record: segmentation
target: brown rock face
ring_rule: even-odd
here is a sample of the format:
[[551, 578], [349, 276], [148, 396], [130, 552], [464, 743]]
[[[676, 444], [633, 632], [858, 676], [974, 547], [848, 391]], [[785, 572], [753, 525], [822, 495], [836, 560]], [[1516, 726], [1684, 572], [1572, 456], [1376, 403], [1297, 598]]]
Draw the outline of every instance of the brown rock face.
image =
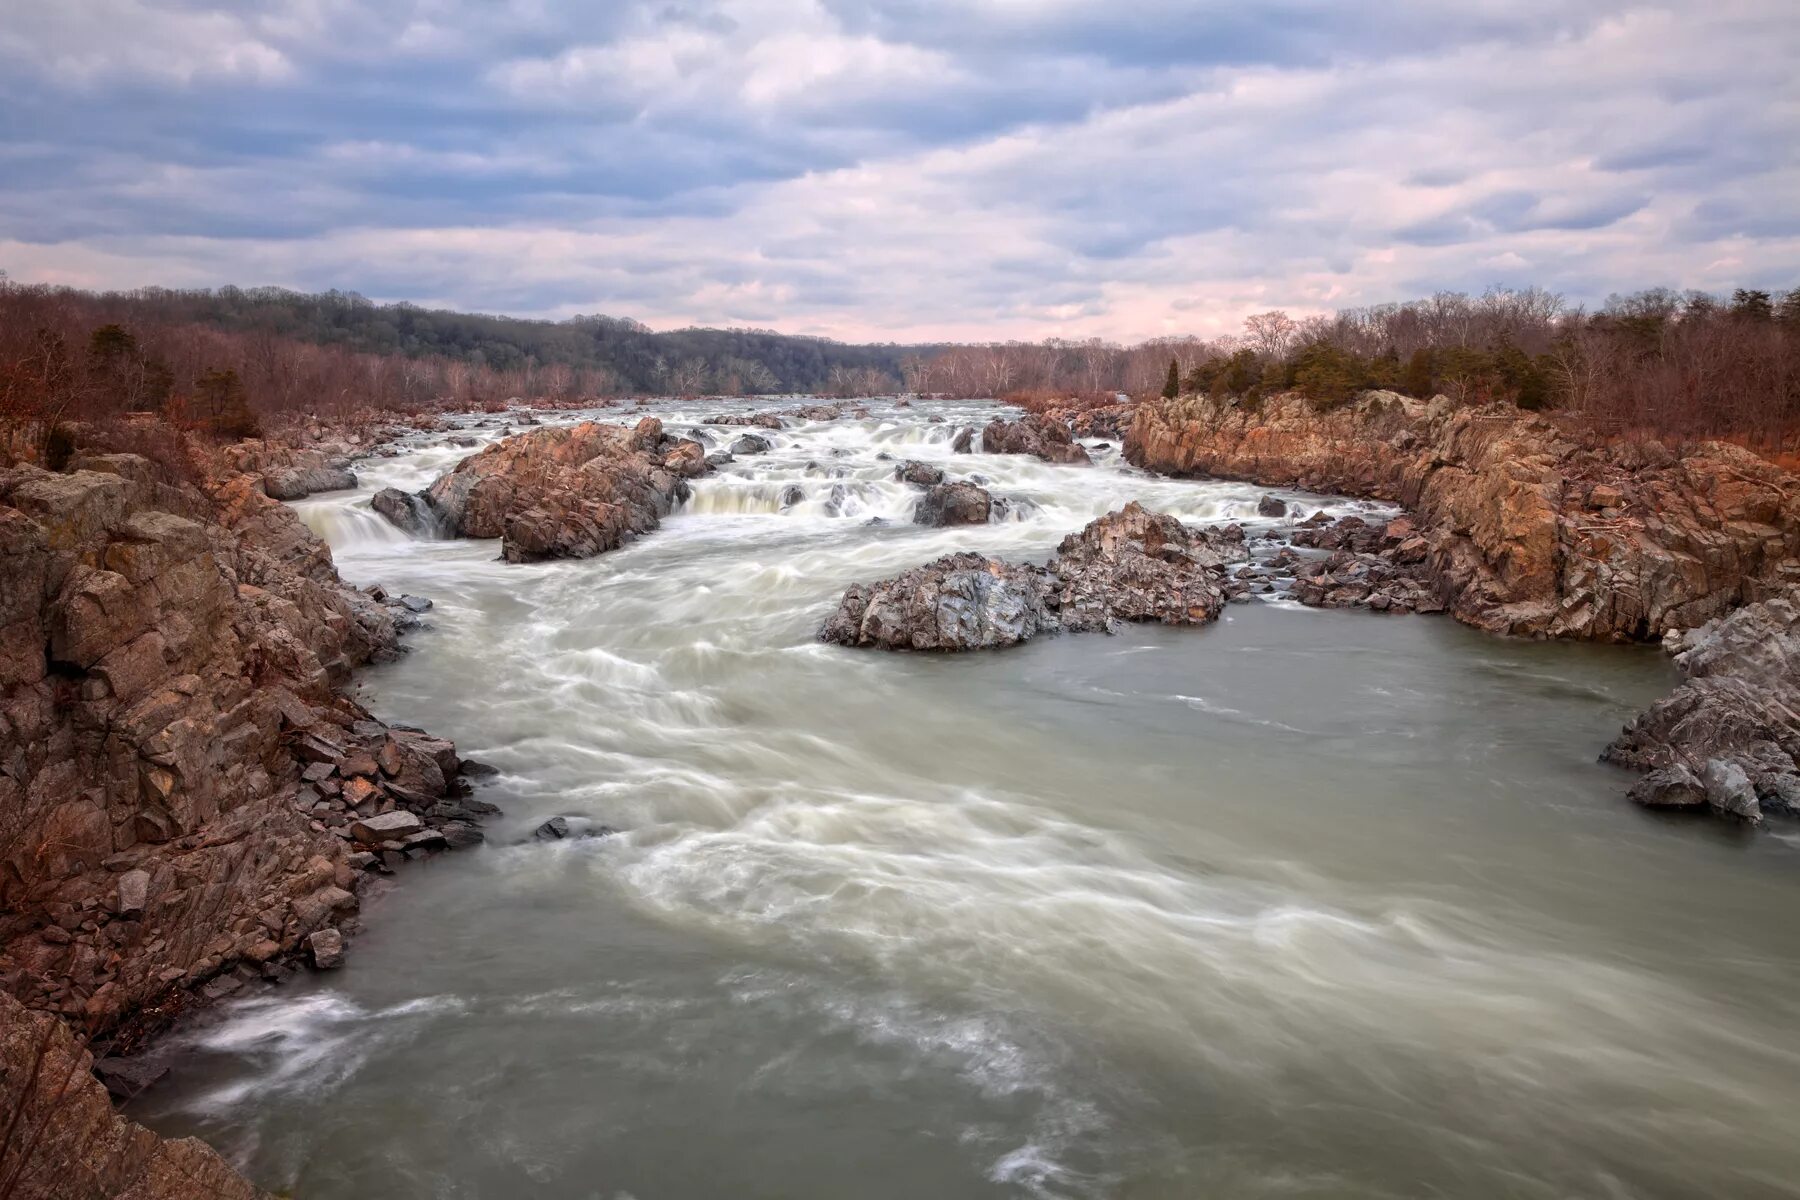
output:
[[1064, 539], [1048, 567], [1006, 563], [972, 553], [949, 555], [885, 581], [851, 586], [820, 633], [821, 640], [845, 645], [924, 650], [961, 650], [1010, 646], [1045, 632], [1115, 631], [1121, 621], [1200, 624], [1216, 619], [1226, 600], [1222, 586], [1225, 564], [1243, 557], [1240, 546], [1216, 530], [1190, 530], [1174, 518], [1145, 510], [1135, 502]]
[[19, 1116], [0, 1154], [0, 1180], [10, 1180], [7, 1195], [15, 1200], [254, 1200], [265, 1195], [243, 1180], [210, 1147], [193, 1138], [166, 1141], [115, 1112], [105, 1088], [90, 1073], [92, 1059], [65, 1026], [48, 1015], [28, 1011], [0, 992], [0, 1113]]
[[[82, 460], [66, 475], [21, 467], [0, 476], [0, 769], [0, 990], [101, 1032], [242, 965], [296, 954], [305, 938], [343, 909], [324, 893], [354, 879], [345, 864], [349, 822], [334, 773], [357, 749], [385, 744], [387, 728], [333, 690], [356, 665], [397, 652], [396, 612], [340, 583], [326, 547], [249, 475], [227, 478], [209, 495], [162, 482], [144, 459], [116, 454]], [[365, 798], [371, 806], [439, 808], [446, 800], [445, 742], [396, 730], [395, 771]]]
[[540, 428], [490, 446], [464, 460], [432, 484], [425, 494], [446, 533], [457, 536], [502, 539], [502, 552], [507, 561], [522, 562], [553, 558], [594, 556], [653, 529], [687, 492], [686, 479], [705, 472], [704, 448], [697, 442], [665, 437], [660, 420], [646, 417], [634, 429], [589, 422], [570, 427]]
[[1690, 628], [1769, 594], [1800, 574], [1800, 495], [1791, 476], [1745, 450], [1713, 442], [1680, 456], [1655, 443], [1615, 446], [1578, 444], [1544, 419], [1507, 408], [1468, 409], [1376, 393], [1322, 414], [1296, 395], [1268, 397], [1256, 408], [1204, 397], [1140, 405], [1126, 440], [1125, 457], [1135, 465], [1174, 475], [1206, 475], [1385, 499], [1408, 507], [1427, 546], [1426, 565], [1457, 619], [1495, 632], [1617, 641], [1652, 638], [1671, 628]]
[[1047, 415], [1032, 414], [1012, 422], [997, 419], [986, 426], [981, 432], [983, 452], [1029, 454], [1053, 463], [1090, 464], [1092, 460], [1085, 449], [1074, 441], [1067, 424], [1063, 421]]

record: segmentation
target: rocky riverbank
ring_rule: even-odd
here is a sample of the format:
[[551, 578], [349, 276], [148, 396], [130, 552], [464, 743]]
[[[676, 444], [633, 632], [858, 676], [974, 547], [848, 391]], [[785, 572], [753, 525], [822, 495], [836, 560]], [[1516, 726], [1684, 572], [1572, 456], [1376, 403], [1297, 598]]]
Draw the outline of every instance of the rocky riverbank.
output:
[[[1665, 639], [1688, 681], [1629, 726], [1603, 757], [1651, 773], [1630, 792], [1633, 799], [1656, 807], [1697, 808], [1759, 822], [1765, 812], [1793, 813], [1800, 790], [1794, 594], [1800, 578], [1800, 489], [1792, 475], [1741, 448], [1714, 442], [1676, 450], [1653, 441], [1610, 443], [1576, 438], [1547, 419], [1501, 407], [1474, 409], [1377, 393], [1323, 412], [1297, 396], [1268, 397], [1257, 403], [1193, 397], [1143, 405], [1133, 419], [1124, 453], [1134, 465], [1174, 475], [1204, 474], [1391, 500], [1410, 510], [1403, 542], [1388, 537], [1377, 562], [1365, 564], [1364, 579], [1399, 571], [1414, 609], [1442, 606], [1466, 623], [1498, 633], [1620, 641]], [[1336, 577], [1296, 595], [1344, 595]]]
[[[125, 1057], [185, 1009], [288, 974], [302, 964], [336, 966], [369, 878], [408, 857], [481, 840], [474, 824], [486, 807], [471, 799], [452, 743], [380, 721], [340, 691], [358, 665], [390, 658], [428, 601], [348, 588], [336, 575], [328, 548], [265, 490], [266, 475], [223, 471], [201, 489], [134, 454], [78, 456], [61, 474], [26, 466], [0, 471], [0, 550], [9, 565], [0, 586], [0, 989], [30, 1008], [57, 1014], [105, 1056], [101, 1073], [129, 1088], [146, 1082]], [[23, 1069], [10, 1051], [30, 1041], [9, 1036], [6, 1074]]]
[[1675, 662], [1685, 675], [1684, 683], [1631, 722], [1602, 756], [1621, 765], [1650, 772], [1630, 791], [1631, 798], [1650, 807], [1710, 810], [1756, 823], [1768, 813], [1800, 818], [1800, 588], [1755, 603], [1679, 637]]
[[8, 1120], [7, 1137], [0, 1144], [0, 1180], [6, 1181], [7, 1196], [22, 1200], [252, 1200], [265, 1195], [241, 1178], [211, 1147], [195, 1138], [165, 1140], [117, 1113], [105, 1088], [91, 1075], [92, 1056], [64, 1024], [48, 1014], [29, 1010], [0, 992], [0, 1111]]
[[1352, 403], [1322, 413], [1296, 394], [1267, 397], [1256, 404], [1198, 397], [1142, 404], [1132, 422], [1124, 452], [1132, 464], [1169, 475], [1206, 475], [1389, 500], [1407, 508], [1426, 546], [1425, 565], [1457, 619], [1493, 632], [1610, 641], [1652, 640], [1670, 629], [1688, 629], [1774, 593], [1800, 577], [1800, 492], [1789, 473], [1738, 447], [1713, 442], [1679, 452], [1655, 442], [1604, 444], [1576, 440], [1544, 418], [1502, 407], [1472, 408], [1372, 392]]

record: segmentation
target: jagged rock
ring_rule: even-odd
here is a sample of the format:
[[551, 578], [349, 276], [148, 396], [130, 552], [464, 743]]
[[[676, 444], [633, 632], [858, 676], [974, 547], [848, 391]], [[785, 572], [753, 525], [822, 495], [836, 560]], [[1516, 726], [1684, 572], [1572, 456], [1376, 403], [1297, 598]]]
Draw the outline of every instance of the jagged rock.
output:
[[568, 838], [571, 832], [569, 824], [566, 818], [557, 815], [545, 821], [534, 830], [534, 837], [539, 840], [562, 840]]
[[1788, 474], [1750, 452], [1720, 443], [1704, 443], [1679, 455], [1660, 445], [1578, 440], [1546, 418], [1501, 406], [1474, 408], [1371, 392], [1355, 402], [1321, 413], [1299, 395], [1268, 396], [1254, 407], [1194, 396], [1140, 405], [1125, 444], [1129, 463], [1168, 474], [1247, 479], [1260, 484], [1376, 497], [1406, 506], [1428, 548], [1422, 559], [1457, 619], [1495, 632], [1618, 641], [1651, 638], [1670, 628], [1688, 628], [1775, 593], [1800, 569], [1800, 492]]
[[121, 1102], [132, 1099], [168, 1074], [170, 1068], [166, 1062], [145, 1057], [109, 1057], [94, 1060], [93, 1073], [102, 1083], [110, 1095]]
[[1782, 594], [1753, 604], [1687, 633], [1674, 660], [1685, 677], [1679, 686], [1629, 723], [1602, 756], [1609, 761], [1653, 773], [1632, 792], [1654, 788], [1652, 780], [1698, 776], [1712, 808], [1752, 821], [1764, 813], [1790, 815], [1800, 794], [1800, 587]]
[[1042, 632], [1112, 630], [1122, 621], [1156, 621], [1172, 624], [1199, 624], [1215, 619], [1224, 604], [1222, 582], [1225, 564], [1242, 558], [1242, 548], [1217, 532], [1191, 530], [1167, 515], [1150, 512], [1135, 502], [1064, 539], [1048, 567], [1006, 563], [972, 553], [949, 555], [885, 581], [851, 586], [819, 635], [826, 642], [893, 649], [952, 650], [1012, 646]]
[[1267, 518], [1279, 518], [1287, 515], [1288, 507], [1286, 502], [1271, 494], [1265, 494], [1258, 502], [1257, 511], [1258, 515]]
[[403, 594], [398, 597], [398, 602], [402, 607], [415, 614], [421, 614], [432, 609], [435, 605], [430, 599], [408, 594]]
[[[168, 993], [203, 990], [232, 964], [301, 954], [299, 909], [341, 866], [348, 849], [335, 833], [336, 765], [359, 745], [358, 726], [382, 727], [337, 690], [356, 666], [398, 653], [397, 606], [344, 586], [327, 550], [288, 507], [266, 495], [256, 474], [221, 474], [203, 491], [132, 455], [83, 455], [68, 474], [23, 467], [0, 474], [0, 742], [0, 801], [11, 849], [0, 855], [0, 974], [24, 1001], [107, 1031], [156, 1002], [143, 1027], [181, 1006]], [[54, 914], [71, 908], [131, 926], [130, 938], [110, 941], [106, 956], [71, 949]], [[273, 453], [260, 445], [220, 451], [226, 461], [263, 461]], [[434, 779], [420, 766], [406, 780], [428, 791]], [[260, 924], [271, 913], [273, 937]]]
[[895, 468], [894, 478], [898, 481], [925, 487], [941, 484], [945, 481], [945, 473], [941, 468], [915, 460], [907, 460]]
[[716, 469], [721, 466], [729, 464], [736, 460], [730, 452], [720, 451], [705, 455], [704, 464], [710, 469]]
[[959, 429], [954, 436], [952, 443], [952, 452], [957, 453], [972, 453], [973, 441], [976, 431], [972, 426], [964, 426]]
[[1752, 822], [1760, 822], [1763, 817], [1755, 791], [1745, 770], [1738, 763], [1714, 757], [1706, 762], [1701, 775], [1708, 804], [1717, 811]]
[[785, 424], [781, 417], [771, 412], [761, 412], [750, 414], [733, 414], [706, 418], [702, 423], [707, 425], [726, 426], [753, 426], [771, 429], [782, 429]]
[[359, 484], [356, 475], [350, 469], [321, 466], [309, 468], [292, 468], [274, 471], [264, 476], [264, 491], [272, 498], [285, 501], [301, 499], [313, 493], [354, 488]]
[[1032, 414], [1015, 421], [996, 419], [984, 428], [981, 435], [983, 452], [991, 454], [1015, 453], [1032, 455], [1049, 462], [1071, 464], [1090, 464], [1091, 459], [1086, 449], [1075, 442], [1066, 423], [1046, 415]]
[[687, 492], [686, 476], [705, 470], [704, 451], [698, 442], [664, 437], [661, 420], [647, 416], [632, 429], [589, 422], [569, 427], [546, 427], [494, 444], [467, 458], [432, 484], [425, 494], [448, 532], [458, 536], [502, 539], [503, 557], [512, 562], [596, 555], [652, 530]]
[[1202, 624], [1216, 619], [1224, 605], [1224, 566], [1243, 559], [1241, 544], [1216, 530], [1192, 530], [1171, 516], [1151, 511], [1134, 502], [1063, 539], [1049, 568], [1060, 585], [1053, 597], [1063, 629], [1112, 631], [1120, 621]]
[[378, 814], [357, 820], [350, 825], [352, 835], [359, 841], [367, 845], [377, 845], [388, 840], [398, 840], [423, 830], [423, 822], [415, 813], [402, 809], [396, 809], [387, 813]]
[[767, 439], [758, 435], [746, 434], [733, 441], [728, 450], [734, 456], [746, 456], [764, 454], [772, 448], [772, 443]]
[[151, 876], [146, 870], [135, 869], [126, 872], [119, 877], [117, 896], [117, 911], [120, 916], [128, 918], [142, 916], [147, 906]]
[[404, 492], [396, 488], [388, 487], [376, 492], [370, 499], [371, 508], [394, 526], [416, 537], [428, 537], [435, 534], [438, 524], [436, 513], [423, 496]]
[[1049, 616], [1045, 601], [1050, 581], [1044, 569], [1027, 565], [1013, 566], [972, 553], [949, 555], [883, 582], [851, 586], [820, 634], [822, 640], [847, 645], [926, 650], [957, 650], [1014, 645], [1036, 635]]
[[1647, 807], [1670, 808], [1696, 808], [1707, 804], [1707, 792], [1705, 786], [1687, 767], [1677, 764], [1654, 771], [1643, 777], [1628, 793], [1628, 798]]
[[954, 525], [987, 523], [993, 514], [993, 502], [988, 492], [975, 484], [963, 481], [932, 485], [916, 506], [912, 519], [915, 524], [938, 527]]
[[27, 1011], [13, 997], [0, 993], [0, 1111], [18, 1116], [16, 1135], [0, 1153], [0, 1179], [4, 1179], [9, 1200], [192, 1200], [267, 1200], [266, 1196], [236, 1174], [211, 1148], [195, 1138], [165, 1140], [117, 1113], [102, 1082], [89, 1073], [94, 1060], [69, 1031], [49, 1015]]
[[307, 938], [307, 945], [313, 965], [320, 970], [334, 969], [342, 966], [344, 961], [344, 945], [342, 935], [338, 929], [328, 927], [313, 931]]

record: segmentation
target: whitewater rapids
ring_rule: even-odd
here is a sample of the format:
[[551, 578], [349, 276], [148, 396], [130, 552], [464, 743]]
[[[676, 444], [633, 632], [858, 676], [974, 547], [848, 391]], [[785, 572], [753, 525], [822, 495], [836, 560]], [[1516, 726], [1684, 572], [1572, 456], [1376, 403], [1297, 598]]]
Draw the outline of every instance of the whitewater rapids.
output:
[[[1157, 479], [1124, 467], [1113, 445], [1089, 469], [950, 450], [957, 427], [989, 420], [995, 406], [874, 403], [870, 418], [750, 430], [697, 423], [746, 404], [656, 405], [669, 430], [723, 449], [746, 431], [775, 443], [705, 479], [659, 532], [594, 561], [505, 565], [495, 543], [412, 540], [368, 510], [377, 487], [421, 488], [470, 451], [422, 434], [399, 457], [359, 463], [363, 488], [296, 504], [349, 577], [436, 600], [409, 657], [364, 676], [362, 699], [386, 719], [419, 723], [500, 769], [488, 847], [407, 867], [400, 887], [370, 906], [347, 968], [237, 1002], [191, 1032], [182, 1069], [135, 1107], [159, 1132], [204, 1134], [266, 1186], [308, 1197], [1120, 1197], [1800, 1197], [1800, 928], [1791, 844], [1635, 811], [1620, 798], [1627, 778], [1592, 759], [1622, 721], [1672, 680], [1655, 651], [1499, 641], [1436, 618], [1306, 610], [1280, 600], [1233, 606], [1215, 627], [1048, 639], [1005, 652], [942, 657], [849, 651], [812, 640], [842, 589], [962, 548], [1042, 561], [1066, 533], [1134, 498], [1186, 521], [1267, 528], [1251, 485]], [[908, 523], [919, 492], [891, 478], [904, 458], [928, 460], [1014, 503], [1008, 521], [930, 531]], [[616, 837], [545, 845], [529, 831], [557, 813], [620, 828]], [[1386, 516], [1384, 506], [1278, 492], [1299, 510]]]

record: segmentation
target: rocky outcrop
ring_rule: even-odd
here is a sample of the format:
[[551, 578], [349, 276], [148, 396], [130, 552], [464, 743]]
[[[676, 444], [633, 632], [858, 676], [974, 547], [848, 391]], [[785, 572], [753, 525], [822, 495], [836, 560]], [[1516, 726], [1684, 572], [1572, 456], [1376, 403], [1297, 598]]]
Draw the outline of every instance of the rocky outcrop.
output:
[[894, 469], [894, 477], [897, 481], [909, 483], [921, 487], [928, 487], [945, 482], [945, 473], [941, 468], [916, 460], [906, 460]]
[[1373, 392], [1350, 404], [1322, 412], [1298, 396], [1271, 396], [1256, 404], [1194, 397], [1140, 405], [1126, 442], [1126, 458], [1138, 466], [1174, 475], [1208, 475], [1390, 500], [1408, 508], [1426, 545], [1425, 568], [1456, 618], [1493, 632], [1617, 641], [1654, 638], [1668, 630], [1689, 628], [1778, 591], [1800, 573], [1800, 493], [1790, 475], [1747, 451], [1713, 442], [1680, 453], [1653, 442], [1611, 445], [1576, 439], [1545, 418], [1502, 407], [1476, 409]]
[[5, 1138], [0, 1143], [0, 1179], [10, 1200], [255, 1200], [265, 1195], [241, 1178], [209, 1147], [195, 1138], [166, 1140], [117, 1114], [103, 1085], [90, 1074], [92, 1058], [66, 1026], [49, 1015], [31, 1012], [0, 992], [0, 1114], [6, 1121]]
[[370, 499], [371, 508], [394, 526], [415, 537], [424, 538], [435, 536], [440, 525], [436, 511], [422, 495], [404, 492], [396, 488], [388, 487], [378, 490]]
[[1165, 514], [1153, 513], [1134, 502], [1065, 538], [1049, 565], [1009, 564], [973, 553], [950, 555], [882, 582], [852, 585], [820, 633], [821, 640], [844, 645], [917, 650], [961, 650], [1011, 646], [1045, 632], [1115, 631], [1123, 621], [1200, 624], [1216, 619], [1225, 601], [1223, 584], [1226, 565], [1243, 558], [1242, 546], [1216, 531], [1191, 530]]
[[586, 422], [571, 427], [545, 427], [498, 442], [467, 458], [432, 484], [424, 494], [446, 535], [501, 539], [503, 557], [513, 562], [594, 556], [650, 531], [688, 494], [687, 480], [707, 471], [704, 449], [697, 441], [666, 437], [660, 419], [644, 418], [633, 428]]
[[1120, 403], [1106, 406], [1052, 409], [1046, 415], [1065, 424], [1074, 436], [1080, 438], [1104, 438], [1116, 441], [1123, 439], [1131, 424], [1137, 408], [1136, 403]]
[[1409, 518], [1403, 517], [1378, 525], [1350, 515], [1331, 522], [1321, 514], [1285, 535], [1290, 546], [1329, 551], [1325, 556], [1305, 556], [1285, 548], [1267, 564], [1275, 575], [1292, 579], [1288, 595], [1311, 607], [1362, 607], [1381, 612], [1441, 613], [1447, 609], [1426, 566], [1427, 545]]
[[357, 487], [357, 478], [350, 466], [350, 456], [355, 450], [348, 442], [337, 442], [328, 446], [304, 447], [277, 440], [250, 440], [229, 445], [219, 451], [220, 457], [233, 471], [261, 476], [264, 493], [274, 499], [288, 501], [300, 499], [314, 493]]
[[1045, 569], [1029, 565], [1010, 565], [972, 552], [949, 555], [885, 581], [851, 586], [820, 633], [821, 640], [843, 645], [922, 650], [962, 650], [1011, 646], [1058, 626], [1046, 602], [1051, 582]]
[[1031, 414], [1014, 421], [995, 419], [981, 431], [982, 452], [993, 454], [1028, 454], [1052, 463], [1091, 464], [1091, 459], [1085, 448], [1075, 443], [1067, 423], [1050, 416]]
[[1607, 761], [1650, 772], [1630, 793], [1632, 800], [1654, 807], [1709, 809], [1755, 822], [1766, 813], [1800, 817], [1800, 588], [1794, 588], [1707, 624], [1683, 637], [1675, 662], [1686, 678], [1676, 689], [1631, 722], [1605, 752]]
[[773, 429], [783, 429], [786, 423], [781, 416], [773, 412], [756, 412], [758, 413], [721, 415], [705, 418], [701, 423], [706, 425], [723, 426], [749, 426]]
[[399, 631], [414, 619], [407, 607], [342, 585], [326, 548], [287, 507], [266, 497], [256, 476], [230, 475], [208, 494], [169, 482], [141, 457], [110, 455], [81, 459], [64, 475], [26, 467], [0, 472], [0, 674], [0, 990], [97, 1031], [150, 1026], [195, 998], [223, 994], [303, 953], [307, 936], [354, 913], [357, 878], [347, 821], [351, 810], [409, 807], [450, 817], [457, 763], [451, 744], [376, 721], [335, 689], [356, 665], [396, 654]]
[[995, 504], [988, 492], [977, 484], [965, 481], [934, 484], [929, 487], [916, 508], [912, 519], [915, 524], [937, 527], [972, 524], [986, 524], [994, 516]]

